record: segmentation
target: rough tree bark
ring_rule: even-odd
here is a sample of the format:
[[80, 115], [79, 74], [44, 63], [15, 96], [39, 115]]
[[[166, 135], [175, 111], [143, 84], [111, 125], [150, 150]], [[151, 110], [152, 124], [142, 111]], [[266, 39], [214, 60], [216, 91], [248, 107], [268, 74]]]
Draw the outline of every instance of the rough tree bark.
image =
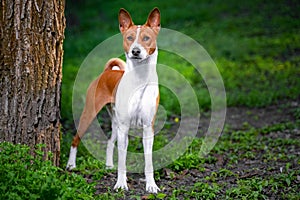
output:
[[26, 144], [33, 147], [37, 144], [43, 143], [47, 146], [43, 149], [46, 153], [49, 151], [53, 152], [53, 160], [56, 165], [59, 165], [60, 149], [60, 100], [62, 73], [63, 43], [65, 24], [64, 10], [65, 4], [65, 0], [0, 0], [1, 4], [0, 17], [0, 93], [0, 141], [8, 141], [14, 143]]

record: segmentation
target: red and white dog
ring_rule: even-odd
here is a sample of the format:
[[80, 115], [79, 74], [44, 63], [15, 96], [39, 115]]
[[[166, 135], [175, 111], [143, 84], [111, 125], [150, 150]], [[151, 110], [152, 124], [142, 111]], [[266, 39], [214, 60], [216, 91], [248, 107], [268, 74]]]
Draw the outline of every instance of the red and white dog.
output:
[[112, 103], [112, 135], [107, 146], [106, 164], [109, 168], [113, 167], [113, 154], [114, 144], [117, 139], [118, 146], [118, 177], [114, 190], [119, 188], [128, 190], [126, 174], [126, 160], [128, 141], [128, 133], [130, 126], [139, 127], [143, 127], [143, 140], [145, 163], [146, 192], [157, 193], [159, 189], [154, 180], [152, 157], [152, 149], [154, 137], [154, 129], [153, 127], [159, 101], [159, 93], [156, 67], [158, 51], [156, 40], [158, 34], [160, 30], [160, 11], [155, 7], [150, 13], [146, 22], [144, 25], [134, 25], [130, 15], [125, 9], [120, 9], [119, 14], [119, 18], [120, 30], [123, 36], [123, 45], [126, 57], [126, 63], [117, 58], [110, 59], [105, 67], [104, 72], [94, 81], [90, 85], [87, 92], [86, 103], [79, 122], [77, 133], [73, 140], [67, 165], [67, 169], [72, 169], [76, 167], [76, 159], [77, 147], [81, 138], [96, 115], [107, 103]]

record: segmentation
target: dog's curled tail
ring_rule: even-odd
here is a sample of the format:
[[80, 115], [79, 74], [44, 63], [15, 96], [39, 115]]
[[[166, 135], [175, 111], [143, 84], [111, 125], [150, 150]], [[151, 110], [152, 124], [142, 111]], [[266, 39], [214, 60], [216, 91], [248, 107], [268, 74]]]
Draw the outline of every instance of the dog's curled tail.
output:
[[118, 70], [125, 71], [126, 63], [122, 60], [118, 58], [113, 58], [109, 60], [105, 65], [104, 71], [109, 70]]

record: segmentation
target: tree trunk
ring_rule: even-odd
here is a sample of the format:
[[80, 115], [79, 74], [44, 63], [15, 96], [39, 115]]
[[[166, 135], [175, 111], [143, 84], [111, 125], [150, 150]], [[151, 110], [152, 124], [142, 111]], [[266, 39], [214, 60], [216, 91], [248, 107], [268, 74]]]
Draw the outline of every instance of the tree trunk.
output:
[[45, 158], [50, 150], [53, 154], [53, 160], [56, 165], [59, 165], [60, 149], [60, 100], [62, 73], [63, 43], [65, 24], [64, 9], [65, 5], [64, 0], [0, 0], [1, 7], [0, 14], [0, 43], [1, 41], [0, 50], [0, 141], [8, 141], [14, 143], [26, 144], [32, 147], [40, 143], [45, 144]]

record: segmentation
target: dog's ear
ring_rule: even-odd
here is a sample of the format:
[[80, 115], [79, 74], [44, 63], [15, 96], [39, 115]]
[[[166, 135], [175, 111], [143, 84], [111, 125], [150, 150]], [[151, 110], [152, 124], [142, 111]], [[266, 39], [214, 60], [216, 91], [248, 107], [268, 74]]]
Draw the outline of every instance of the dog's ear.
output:
[[119, 12], [119, 18], [118, 16], [119, 22], [119, 28], [122, 34], [123, 33], [131, 26], [134, 25], [134, 24], [130, 15], [124, 8], [121, 8]]
[[158, 8], [156, 6], [150, 13], [148, 17], [147, 22], [144, 24], [150, 27], [157, 33], [159, 32], [160, 28], [160, 12]]

